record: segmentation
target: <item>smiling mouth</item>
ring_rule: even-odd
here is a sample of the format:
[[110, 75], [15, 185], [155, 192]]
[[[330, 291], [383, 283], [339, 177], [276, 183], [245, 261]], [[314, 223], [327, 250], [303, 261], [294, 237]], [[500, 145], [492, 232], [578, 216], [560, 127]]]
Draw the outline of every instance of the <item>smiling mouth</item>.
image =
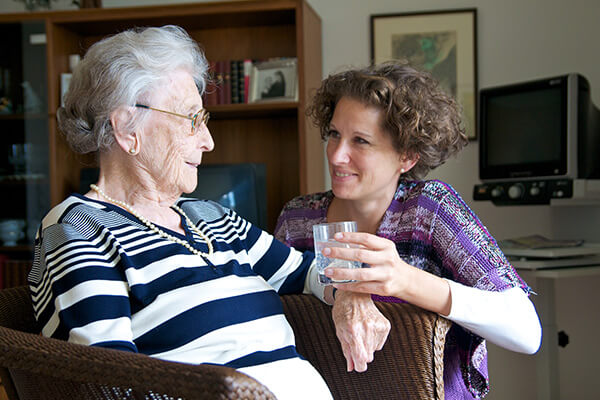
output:
[[187, 164], [192, 167], [195, 168], [197, 168], [200, 164], [188, 162], [185, 164]]
[[352, 176], [355, 174], [345, 173], [336, 172], [333, 174], [337, 177], [347, 177]]

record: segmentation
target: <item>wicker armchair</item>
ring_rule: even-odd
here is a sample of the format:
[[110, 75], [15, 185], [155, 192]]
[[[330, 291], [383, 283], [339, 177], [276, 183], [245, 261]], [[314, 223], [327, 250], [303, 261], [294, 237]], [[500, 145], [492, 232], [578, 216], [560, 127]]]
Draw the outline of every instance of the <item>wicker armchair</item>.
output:
[[[41, 399], [47, 400], [82, 399], [268, 399], [275, 398], [265, 387], [251, 378], [230, 368], [208, 365], [195, 366], [158, 360], [144, 355], [79, 345], [40, 336], [32, 312], [28, 289], [23, 286], [0, 291], [0, 377], [10, 400]], [[298, 349], [322, 374], [336, 399], [443, 399], [443, 354], [445, 339], [450, 323], [445, 319], [407, 304], [378, 303], [378, 307], [392, 323], [392, 330], [383, 350], [379, 351], [365, 373], [347, 373], [345, 361], [335, 334], [329, 306], [308, 295], [282, 296], [285, 313], [295, 332]]]

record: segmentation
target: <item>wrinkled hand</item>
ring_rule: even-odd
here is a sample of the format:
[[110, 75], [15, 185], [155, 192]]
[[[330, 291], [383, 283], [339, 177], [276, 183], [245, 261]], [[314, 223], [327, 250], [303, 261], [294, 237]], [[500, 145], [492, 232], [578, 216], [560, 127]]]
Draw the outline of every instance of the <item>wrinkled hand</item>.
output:
[[367, 370], [367, 364], [373, 360], [374, 352], [382, 349], [392, 325], [378, 310], [368, 294], [354, 293], [341, 290], [337, 292], [332, 311], [333, 320], [336, 328], [336, 334], [341, 344], [343, 353], [347, 361], [347, 371], [363, 372]]

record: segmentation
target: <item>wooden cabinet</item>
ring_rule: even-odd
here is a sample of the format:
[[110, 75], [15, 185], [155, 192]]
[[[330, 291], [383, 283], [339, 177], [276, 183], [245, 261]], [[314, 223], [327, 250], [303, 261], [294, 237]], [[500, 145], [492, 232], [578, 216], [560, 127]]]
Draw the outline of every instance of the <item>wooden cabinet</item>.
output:
[[321, 19], [304, 0], [267, 0], [206, 3], [148, 7], [100, 9], [0, 15], [0, 25], [32, 20], [42, 21], [45, 25], [46, 42], [48, 166], [50, 190], [50, 204], [55, 205], [71, 193], [79, 189], [80, 168], [94, 166], [94, 157], [89, 155], [84, 157], [73, 155], [57, 128], [56, 110], [60, 103], [60, 74], [68, 71], [68, 55], [78, 53], [83, 55], [89, 46], [105, 36], [131, 27], [173, 25], [182, 26], [203, 47], [209, 60], [240, 59], [265, 59], [275, 57], [296, 57], [298, 61], [298, 102], [285, 103], [238, 104], [210, 106], [211, 120], [209, 126], [215, 141], [215, 150], [203, 157], [204, 163], [228, 163], [251, 162], [266, 164], [267, 181], [268, 225], [272, 231], [280, 209], [286, 201], [299, 194], [322, 190], [324, 186], [323, 148], [318, 132], [305, 116], [305, 108], [312, 90], [319, 86], [321, 79]]

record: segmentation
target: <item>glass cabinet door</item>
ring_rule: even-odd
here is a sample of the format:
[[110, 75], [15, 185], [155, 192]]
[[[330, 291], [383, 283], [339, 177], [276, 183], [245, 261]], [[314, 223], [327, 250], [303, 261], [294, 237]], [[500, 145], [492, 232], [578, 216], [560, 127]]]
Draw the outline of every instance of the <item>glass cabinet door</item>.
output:
[[[7, 268], [11, 265], [5, 260], [30, 260], [35, 233], [43, 215], [48, 212], [50, 203], [49, 181], [47, 85], [46, 78], [46, 45], [45, 26], [43, 22], [0, 23], [0, 52], [3, 56], [0, 60], [0, 150], [3, 154], [0, 161], [0, 265], [4, 261], [3, 280], [12, 279], [8, 274]], [[6, 287], [10, 282], [3, 282]]]

